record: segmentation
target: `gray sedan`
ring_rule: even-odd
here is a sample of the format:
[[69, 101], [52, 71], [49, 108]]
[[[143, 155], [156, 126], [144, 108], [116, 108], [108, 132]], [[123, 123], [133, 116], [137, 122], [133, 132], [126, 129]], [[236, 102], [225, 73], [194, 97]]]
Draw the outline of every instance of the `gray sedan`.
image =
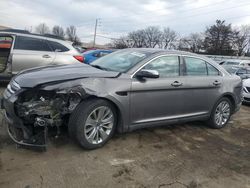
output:
[[167, 51], [156, 49], [125, 49], [113, 53], [97, 60], [90, 65], [79, 64], [73, 65], [65, 65], [54, 67], [47, 67], [25, 71], [13, 78], [4, 94], [3, 107], [6, 111], [6, 117], [9, 123], [9, 132], [12, 139], [19, 144], [38, 146], [46, 146], [46, 138], [48, 127], [58, 127], [67, 126], [71, 137], [86, 149], [94, 149], [102, 146], [111, 138], [115, 131], [126, 132], [141, 128], [198, 120], [206, 121], [212, 128], [223, 128], [229, 120], [231, 115], [240, 108], [242, 99], [242, 83], [240, 77], [230, 74], [219, 65], [210, 59], [195, 54], [176, 51]]

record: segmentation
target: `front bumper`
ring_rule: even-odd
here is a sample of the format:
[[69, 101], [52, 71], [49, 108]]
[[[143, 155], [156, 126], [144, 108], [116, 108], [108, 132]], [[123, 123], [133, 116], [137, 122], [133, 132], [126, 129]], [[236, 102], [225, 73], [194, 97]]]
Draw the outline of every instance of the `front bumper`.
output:
[[37, 147], [46, 147], [47, 135], [47, 127], [39, 127], [39, 129], [43, 129], [38, 133], [40, 134], [34, 134], [34, 132], [31, 127], [28, 127], [24, 125], [22, 120], [16, 115], [15, 110], [15, 103], [17, 99], [17, 96], [21, 91], [16, 94], [9, 94], [7, 90], [4, 93], [4, 97], [0, 99], [0, 103], [1, 109], [5, 109], [5, 118], [7, 122], [7, 130], [10, 137], [14, 142], [20, 145], [26, 146]]
[[243, 102], [245, 103], [249, 103], [250, 105], [250, 93], [243, 92]]

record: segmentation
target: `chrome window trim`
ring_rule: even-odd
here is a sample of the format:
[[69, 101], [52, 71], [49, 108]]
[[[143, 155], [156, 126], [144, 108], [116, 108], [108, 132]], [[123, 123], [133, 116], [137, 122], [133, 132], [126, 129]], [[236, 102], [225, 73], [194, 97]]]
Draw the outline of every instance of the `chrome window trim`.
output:
[[[225, 74], [216, 67], [210, 63], [205, 59], [204, 59], [201, 57], [194, 56], [190, 55], [179, 55], [182, 57], [189, 57], [199, 59], [204, 61], [215, 68], [215, 69], [221, 74], [217, 76], [225, 76]], [[209, 76], [208, 74], [207, 76]]]
[[135, 74], [138, 72], [144, 67], [148, 64], [155, 60], [156, 59], [162, 57], [173, 56], [177, 56], [178, 57], [181, 55], [177, 54], [164, 54], [157, 56], [151, 59], [147, 62], [140, 66], [131, 76], [131, 78], [134, 78]]

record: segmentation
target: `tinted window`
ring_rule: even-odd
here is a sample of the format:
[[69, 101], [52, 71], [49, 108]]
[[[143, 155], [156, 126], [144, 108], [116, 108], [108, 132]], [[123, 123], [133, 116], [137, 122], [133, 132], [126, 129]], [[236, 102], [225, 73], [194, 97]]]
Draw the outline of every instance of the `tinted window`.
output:
[[227, 65], [239, 65], [239, 62], [233, 62], [229, 61], [224, 63]]
[[247, 72], [247, 70], [245, 69], [240, 68], [237, 72], [239, 74], [246, 74]]
[[26, 50], [41, 51], [51, 51], [51, 49], [48, 45], [45, 40], [41, 39], [34, 38], [30, 37], [17, 36], [16, 39], [15, 46], [14, 44], [14, 49]]
[[112, 52], [100, 52], [100, 57], [110, 54]]
[[186, 69], [186, 75], [193, 76], [198, 76], [207, 75], [207, 73], [206, 62], [200, 59], [189, 57], [185, 57]]
[[143, 69], [157, 70], [159, 73], [160, 77], [164, 77], [179, 76], [180, 65], [179, 64], [179, 60], [177, 56], [164, 56], [166, 57], [161, 57], [154, 60], [145, 66]]
[[214, 67], [208, 63], [207, 64], [208, 75], [215, 76], [216, 75], [220, 75], [219, 71]]
[[48, 41], [49, 44], [53, 51], [63, 52], [68, 51], [69, 51], [69, 49], [63, 45], [57, 42], [53, 41]]

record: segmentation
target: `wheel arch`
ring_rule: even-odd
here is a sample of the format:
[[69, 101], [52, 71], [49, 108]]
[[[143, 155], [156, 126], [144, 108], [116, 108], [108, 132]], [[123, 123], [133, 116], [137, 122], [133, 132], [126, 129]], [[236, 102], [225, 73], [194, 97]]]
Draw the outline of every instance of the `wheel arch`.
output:
[[233, 109], [234, 112], [236, 105], [236, 101], [233, 95], [233, 94], [230, 93], [226, 93], [222, 95], [219, 99], [222, 99], [220, 98], [224, 97], [229, 99], [232, 105]]
[[115, 99], [107, 97], [101, 97], [93, 95], [91, 95], [86, 98], [83, 100], [98, 99], [102, 99], [109, 102], [110, 103], [115, 107], [117, 114], [118, 119], [117, 120], [117, 124], [116, 131], [118, 131], [120, 133], [127, 131], [125, 130], [124, 129], [124, 118], [123, 116], [124, 112], [121, 106], [122, 105], [118, 103]]

